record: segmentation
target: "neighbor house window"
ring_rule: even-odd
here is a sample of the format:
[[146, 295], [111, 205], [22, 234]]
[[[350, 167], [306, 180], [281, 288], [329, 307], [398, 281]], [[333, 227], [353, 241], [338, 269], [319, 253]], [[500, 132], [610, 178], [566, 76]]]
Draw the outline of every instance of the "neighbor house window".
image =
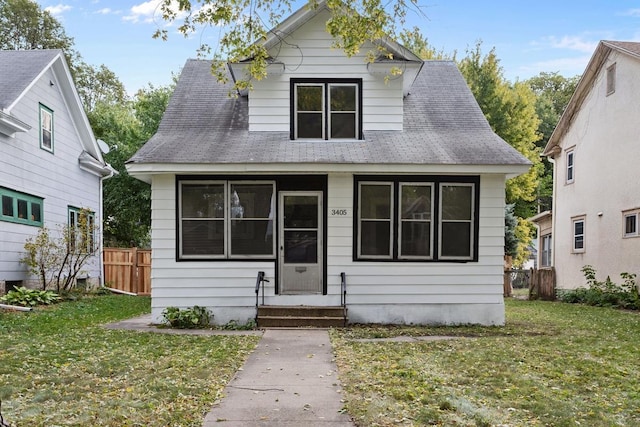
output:
[[570, 150], [566, 152], [566, 183], [572, 183], [574, 182], [575, 172], [575, 154], [573, 150]]
[[179, 258], [184, 259], [273, 258], [275, 254], [275, 241], [273, 236], [274, 197], [275, 185], [274, 181], [200, 181], [184, 180], [179, 182]]
[[354, 257], [359, 260], [472, 260], [477, 259], [477, 201], [479, 180], [474, 177], [443, 178], [418, 176], [407, 179], [386, 177], [356, 177], [356, 214], [357, 230], [354, 236], [356, 249]]
[[573, 252], [579, 253], [585, 251], [585, 217], [577, 217], [572, 219], [573, 243]]
[[638, 230], [638, 217], [640, 210], [635, 210], [633, 211], [627, 211], [623, 213], [623, 237], [636, 237], [639, 235]]
[[541, 237], [541, 256], [540, 261], [541, 267], [551, 267], [552, 243], [552, 234], [548, 234]]
[[91, 253], [95, 251], [95, 234], [96, 230], [95, 215], [92, 211], [69, 206], [68, 209], [68, 224], [69, 242], [70, 250], [73, 252], [77, 250], [82, 253]]
[[607, 68], [606, 75], [606, 87], [607, 95], [609, 95], [615, 92], [616, 80], [616, 64], [614, 63]]
[[54, 146], [53, 119], [53, 111], [44, 105], [40, 104], [39, 112], [40, 120], [40, 147], [46, 151], [53, 152]]
[[4, 221], [36, 226], [43, 226], [43, 199], [36, 196], [14, 191], [0, 186], [0, 220]]
[[291, 119], [292, 128], [291, 139], [361, 139], [361, 89], [362, 83], [361, 79], [340, 79], [328, 81], [315, 79], [291, 79], [292, 110]]

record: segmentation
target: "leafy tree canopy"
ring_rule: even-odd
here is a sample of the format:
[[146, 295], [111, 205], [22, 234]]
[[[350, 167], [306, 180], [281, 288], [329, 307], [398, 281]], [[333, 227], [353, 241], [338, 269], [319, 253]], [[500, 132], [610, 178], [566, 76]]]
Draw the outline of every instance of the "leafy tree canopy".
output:
[[[199, 51], [202, 55], [213, 55], [214, 64], [213, 71], [220, 81], [227, 80], [223, 65], [228, 61], [234, 62], [251, 57], [252, 61], [249, 71], [251, 78], [259, 80], [265, 77], [268, 58], [268, 54], [263, 45], [255, 42], [264, 40], [270, 30], [275, 27], [288, 15], [292, 13], [292, 0], [264, 0], [260, 1], [232, 0], [162, 0], [160, 8], [164, 20], [171, 24], [178, 22], [178, 31], [186, 37], [191, 35], [206, 25], [221, 28], [221, 35], [216, 49], [206, 44], [201, 45]], [[334, 47], [341, 49], [350, 57], [359, 52], [365, 42], [382, 38], [388, 36], [395, 37], [402, 26], [409, 11], [421, 12], [417, 0], [392, 0], [388, 2], [380, 0], [325, 0], [331, 12], [331, 17], [326, 24], [327, 32], [335, 38]], [[159, 29], [154, 34], [155, 38], [167, 39], [169, 32], [165, 29]], [[235, 86], [240, 89], [251, 86], [249, 81], [238, 81]], [[307, 7], [318, 7], [320, 0], [309, 0]], [[370, 61], [384, 52], [367, 52]]]

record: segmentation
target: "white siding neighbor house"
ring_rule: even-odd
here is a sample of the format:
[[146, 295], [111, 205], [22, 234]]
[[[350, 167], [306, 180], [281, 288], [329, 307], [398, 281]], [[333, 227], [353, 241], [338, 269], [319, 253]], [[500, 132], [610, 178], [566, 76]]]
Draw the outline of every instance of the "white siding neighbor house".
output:
[[[80, 209], [92, 211], [95, 224], [101, 224], [102, 179], [111, 173], [111, 168], [105, 163], [79, 99], [63, 54], [61, 50], [28, 50], [24, 51], [0, 51], [0, 292], [19, 286], [33, 284], [25, 266], [19, 261], [24, 254], [24, 244], [27, 238], [34, 236], [44, 225], [54, 232], [62, 225], [75, 224]], [[102, 275], [100, 257], [96, 256], [86, 266], [81, 278], [98, 284]], [[100, 236], [96, 236], [95, 242], [101, 242]]]
[[[237, 97], [229, 97], [230, 85], [217, 83], [208, 61], [188, 60], [157, 132], [126, 165], [130, 173], [152, 185], [152, 317], [158, 323], [166, 307], [206, 306], [211, 309], [217, 324], [254, 318], [257, 306], [347, 306], [349, 322], [423, 324], [504, 324], [503, 288], [505, 179], [528, 171], [529, 161], [493, 133], [455, 64], [449, 61], [423, 61], [393, 41], [376, 41], [393, 54], [393, 60], [382, 59], [368, 65], [364, 53], [350, 58], [330, 47], [333, 40], [324, 29], [329, 12], [322, 2], [316, 10], [301, 9], [282, 23], [265, 41], [272, 57], [268, 76]], [[267, 280], [257, 300], [255, 290], [261, 271]], [[230, 78], [241, 74], [244, 64], [230, 64]], [[390, 65], [403, 69], [402, 75], [389, 77]]]
[[566, 109], [543, 152], [554, 162], [554, 179], [552, 228], [547, 235], [552, 235], [551, 265], [556, 269], [556, 284], [558, 289], [570, 289], [587, 285], [581, 269], [584, 265], [592, 265], [596, 270], [598, 279], [603, 280], [609, 275], [614, 282], [621, 283], [620, 272], [640, 274], [640, 167], [640, 77], [640, 42], [600, 41]]

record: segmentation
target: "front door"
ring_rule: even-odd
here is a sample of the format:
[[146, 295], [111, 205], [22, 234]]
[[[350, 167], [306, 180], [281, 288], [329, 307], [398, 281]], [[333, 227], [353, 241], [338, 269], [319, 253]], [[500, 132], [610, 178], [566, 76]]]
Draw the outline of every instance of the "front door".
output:
[[323, 252], [322, 239], [323, 233], [322, 226], [322, 192], [310, 191], [288, 191], [279, 193], [279, 288], [281, 294], [321, 294], [323, 289], [322, 256]]

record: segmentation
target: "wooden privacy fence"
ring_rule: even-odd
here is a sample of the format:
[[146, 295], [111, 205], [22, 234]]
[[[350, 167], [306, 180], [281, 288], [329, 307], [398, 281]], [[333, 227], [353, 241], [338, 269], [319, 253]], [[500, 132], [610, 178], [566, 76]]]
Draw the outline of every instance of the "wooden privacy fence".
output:
[[151, 250], [143, 250], [136, 248], [103, 248], [103, 257], [105, 285], [110, 288], [117, 291], [129, 294], [140, 295], [150, 295], [151, 291]]
[[511, 297], [514, 288], [528, 288], [528, 295], [529, 299], [555, 300], [556, 296], [555, 287], [555, 270], [552, 268], [536, 269], [523, 270], [510, 268], [505, 270], [504, 275], [504, 297]]
[[555, 270], [552, 268], [546, 268], [544, 269], [532, 270], [531, 280], [529, 286], [529, 299], [539, 299], [552, 301], [556, 299], [555, 280]]

